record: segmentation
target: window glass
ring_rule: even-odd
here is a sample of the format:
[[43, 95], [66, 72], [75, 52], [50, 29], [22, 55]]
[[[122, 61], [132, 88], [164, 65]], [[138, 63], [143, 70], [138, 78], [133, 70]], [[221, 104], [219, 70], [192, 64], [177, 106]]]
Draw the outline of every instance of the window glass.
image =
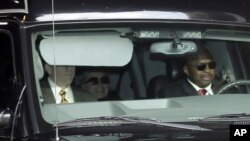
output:
[[1, 108], [6, 108], [8, 103], [8, 99], [10, 99], [9, 94], [10, 96], [11, 90], [11, 84], [13, 73], [12, 55], [11, 48], [12, 48], [11, 43], [10, 37], [6, 34], [4, 32], [0, 32], [0, 44], [1, 42], [0, 49], [0, 86], [0, 104]]
[[250, 55], [249, 57], [250, 49], [250, 43], [239, 43], [240, 49], [242, 56], [243, 62], [242, 62], [245, 66], [245, 70], [247, 78], [249, 78], [250, 76], [249, 71], [250, 73], [249, 69], [250, 71]]
[[[95, 29], [62, 29], [56, 30], [54, 38], [51, 31], [40, 31], [32, 34], [32, 52], [37, 90], [38, 98], [43, 117], [49, 123], [61, 122], [81, 118], [85, 118], [105, 116], [120, 116], [133, 114], [137, 112], [147, 111], [149, 115], [142, 113], [141, 117], [155, 117], [154, 110], [165, 110], [173, 108], [184, 108], [178, 112], [184, 116], [178, 119], [176, 114], [172, 117], [166, 116], [164, 119], [165, 112], [159, 112], [159, 118], [165, 121], [187, 121], [189, 114], [185, 109], [185, 105], [190, 107], [191, 112], [204, 116], [219, 114], [214, 108], [221, 104], [222, 99], [225, 107], [230, 106], [230, 101], [234, 97], [248, 94], [248, 71], [249, 67], [247, 54], [248, 46], [244, 46], [250, 38], [247, 34], [240, 34], [240, 31], [220, 30], [210, 30], [205, 37], [206, 32], [196, 30], [190, 34], [186, 31], [175, 29], [177, 31], [168, 30], [161, 34], [152, 34], [154, 35], [163, 35], [146, 37], [147, 33], [140, 34], [139, 31], [129, 27], [125, 28], [110, 28]], [[211, 110], [206, 113], [199, 111], [191, 110], [196, 108], [196, 103], [203, 101], [208, 103], [209, 99], [213, 101], [214, 106], [202, 105]], [[202, 95], [206, 96], [204, 99], [198, 98], [200, 88], [207, 90]], [[235, 37], [228, 36], [228, 33], [234, 33]], [[176, 38], [177, 34], [181, 38]], [[244, 108], [240, 110], [243, 112]]]

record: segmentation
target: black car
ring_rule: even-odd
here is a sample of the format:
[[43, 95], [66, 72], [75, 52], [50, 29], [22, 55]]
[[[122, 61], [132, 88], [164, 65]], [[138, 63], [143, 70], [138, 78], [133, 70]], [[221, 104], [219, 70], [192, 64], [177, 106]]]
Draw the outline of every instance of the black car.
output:
[[[231, 140], [230, 135], [245, 132], [234, 131], [234, 126], [249, 126], [250, 90], [250, 2], [246, 0], [219, 1], [189, 0], [79, 0], [3, 0], [0, 6], [0, 134], [0, 140], [23, 140], [46, 141], [50, 140], [65, 141], [78, 141], [82, 140], [97, 141], [133, 140], [137, 141], [156, 140], [186, 141], [203, 140]], [[163, 94], [163, 88], [176, 86], [180, 80], [186, 80], [186, 75], [183, 69], [183, 60], [186, 55], [194, 53], [198, 50], [200, 43], [206, 44], [206, 48], [210, 51], [216, 64], [210, 64], [197, 67], [199, 70], [214, 69], [214, 76], [213, 83], [222, 85], [217, 91], [205, 96], [199, 96], [195, 94], [187, 95], [180, 93], [174, 94], [175, 90], [184, 90], [176, 88], [169, 88], [166, 92], [171, 94]], [[72, 96], [67, 95], [65, 102], [58, 94], [62, 82], [61, 76], [70, 81], [71, 88], [66, 89]], [[59, 68], [72, 69], [73, 76], [60, 73]], [[98, 72], [97, 76], [87, 76], [91, 71]], [[203, 79], [208, 79], [206, 75]]]

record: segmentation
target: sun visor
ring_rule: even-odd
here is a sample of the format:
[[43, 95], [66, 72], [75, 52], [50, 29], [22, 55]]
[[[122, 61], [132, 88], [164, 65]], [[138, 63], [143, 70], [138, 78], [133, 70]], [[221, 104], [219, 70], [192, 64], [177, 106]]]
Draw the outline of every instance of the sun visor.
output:
[[58, 65], [79, 66], [123, 66], [129, 63], [132, 57], [133, 51], [133, 44], [130, 39], [125, 38], [121, 38], [119, 33], [115, 32], [87, 32], [89, 33], [83, 32], [85, 33], [69, 33], [59, 34], [54, 37], [50, 36], [51, 37], [46, 37], [41, 41], [40, 46], [40, 51], [41, 55], [45, 62], [51, 65]]

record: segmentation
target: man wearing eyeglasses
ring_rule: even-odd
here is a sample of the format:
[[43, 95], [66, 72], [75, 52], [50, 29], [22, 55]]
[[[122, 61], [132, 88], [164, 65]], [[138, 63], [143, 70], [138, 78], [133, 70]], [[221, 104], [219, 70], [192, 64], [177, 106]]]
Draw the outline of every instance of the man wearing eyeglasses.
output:
[[107, 72], [106, 72], [99, 70], [88, 70], [90, 71], [85, 71], [82, 75], [81, 82], [81, 86], [82, 90], [88, 92], [98, 99], [98, 101], [113, 100], [118, 100], [120, 99], [119, 96], [114, 93], [109, 87], [110, 79]]
[[217, 85], [213, 83], [215, 76], [216, 63], [213, 59], [212, 55], [211, 54], [208, 50], [203, 44], [199, 43], [198, 46], [197, 52], [188, 54], [184, 57], [184, 61], [183, 72], [184, 72], [186, 76], [187, 77], [178, 81], [169, 83], [164, 86], [159, 92], [159, 96], [162, 97], [172, 97], [189, 96], [193, 96], [198, 95], [196, 96], [214, 95], [216, 92], [221, 86], [222, 85]]

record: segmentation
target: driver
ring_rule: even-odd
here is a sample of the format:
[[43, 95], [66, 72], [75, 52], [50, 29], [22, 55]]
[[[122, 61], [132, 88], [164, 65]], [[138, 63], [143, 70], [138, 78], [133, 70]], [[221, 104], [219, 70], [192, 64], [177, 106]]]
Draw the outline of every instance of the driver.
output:
[[196, 96], [214, 95], [219, 89], [222, 85], [223, 84], [217, 84], [213, 83], [214, 81], [215, 75], [216, 63], [213, 59], [212, 55], [211, 54], [207, 49], [204, 44], [200, 43], [199, 43], [197, 47], [197, 52], [188, 54], [184, 57], [183, 66], [183, 70], [185, 74], [186, 78], [180, 80], [164, 86], [160, 91], [160, 95], [162, 95], [162, 97], [170, 97], [187, 96], [191, 96], [198, 95]]

